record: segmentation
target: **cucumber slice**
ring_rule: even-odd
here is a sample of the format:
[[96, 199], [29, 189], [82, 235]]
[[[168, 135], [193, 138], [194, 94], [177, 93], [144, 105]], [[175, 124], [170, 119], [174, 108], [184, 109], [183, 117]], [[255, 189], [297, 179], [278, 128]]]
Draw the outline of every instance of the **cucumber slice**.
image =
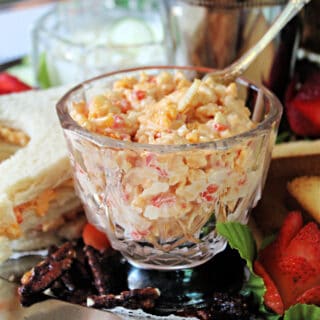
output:
[[127, 18], [122, 18], [116, 21], [111, 25], [109, 33], [109, 40], [110, 44], [122, 46], [127, 45], [139, 45], [147, 43], [150, 43], [154, 41], [154, 37], [153, 32], [149, 25], [141, 19], [137, 18], [129, 17], [125, 17]]

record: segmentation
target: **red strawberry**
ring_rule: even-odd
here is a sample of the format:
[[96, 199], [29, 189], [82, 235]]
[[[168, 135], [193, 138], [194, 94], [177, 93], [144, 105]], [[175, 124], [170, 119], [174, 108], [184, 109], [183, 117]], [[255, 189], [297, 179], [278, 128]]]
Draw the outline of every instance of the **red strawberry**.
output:
[[293, 211], [288, 213], [284, 222], [283, 223], [278, 235], [278, 241], [281, 248], [281, 250], [285, 250], [287, 246], [288, 246], [290, 242], [297, 234], [302, 227], [303, 225], [303, 221], [300, 212], [296, 211]]
[[0, 94], [6, 94], [10, 93], [19, 92], [30, 90], [33, 88], [21, 81], [17, 78], [5, 72], [1, 72], [3, 73], [0, 73]]
[[316, 223], [310, 222], [302, 228], [292, 240], [286, 250], [285, 254], [289, 256], [294, 255], [304, 258], [315, 267], [320, 275], [320, 231]]
[[292, 102], [287, 102], [286, 105], [286, 112], [288, 121], [291, 129], [295, 134], [303, 136], [316, 136], [320, 135], [320, 129], [307, 118], [304, 115], [300, 110], [298, 110]]
[[254, 264], [254, 269], [255, 273], [263, 278], [266, 288], [266, 292], [264, 296], [264, 301], [267, 307], [279, 314], [283, 314], [284, 310], [284, 309], [283, 303], [281, 297], [274, 283], [267, 272], [265, 270], [261, 263], [259, 261], [255, 261]]
[[303, 114], [305, 118], [309, 120], [316, 128], [313, 130], [316, 132], [320, 132], [320, 98], [309, 100], [302, 100], [298, 98], [296, 98], [291, 102], [292, 106], [296, 108], [297, 110]]
[[298, 83], [297, 79], [294, 79], [288, 88], [286, 96], [286, 107], [287, 117], [291, 128], [297, 135], [320, 136], [320, 73], [319, 72], [309, 75], [297, 92], [295, 87], [298, 87]]
[[305, 304], [309, 304], [320, 305], [320, 286], [316, 287], [314, 287], [310, 289], [305, 292], [299, 297], [297, 298], [297, 302], [300, 303]]
[[277, 268], [277, 260], [281, 259], [283, 255], [286, 248], [290, 242], [295, 236], [301, 228], [303, 224], [302, 217], [300, 213], [296, 211], [291, 211], [287, 216], [283, 223], [283, 224], [278, 234], [277, 239], [262, 250], [259, 254], [259, 259], [267, 270], [272, 270]]
[[[320, 298], [315, 295], [319, 294], [320, 280], [320, 231], [318, 227], [315, 223], [311, 222], [303, 227], [302, 217], [299, 212], [290, 212], [287, 216], [279, 233], [275, 241], [270, 244], [259, 253], [258, 262], [254, 264], [255, 268], [255, 272], [263, 277], [267, 288], [267, 292], [265, 296], [265, 303], [276, 312], [282, 314], [280, 308], [275, 308], [274, 305], [277, 300], [272, 300], [269, 296], [274, 297], [275, 287], [281, 298], [284, 310], [301, 301], [305, 301], [305, 303], [316, 303], [320, 304]], [[260, 262], [262, 268], [258, 267]]]
[[305, 258], [297, 256], [289, 256], [281, 259], [278, 263], [278, 268], [270, 272], [272, 278], [276, 284], [283, 301], [285, 309], [297, 303], [297, 298], [305, 292], [315, 286], [319, 285], [320, 277], [316, 270]]

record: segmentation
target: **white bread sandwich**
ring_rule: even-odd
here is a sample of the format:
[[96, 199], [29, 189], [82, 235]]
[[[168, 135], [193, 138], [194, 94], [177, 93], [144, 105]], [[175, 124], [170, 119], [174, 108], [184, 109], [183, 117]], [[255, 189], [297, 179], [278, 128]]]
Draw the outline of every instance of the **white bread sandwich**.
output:
[[74, 191], [71, 171], [66, 144], [56, 113], [55, 104], [64, 93], [67, 88], [55, 88], [41, 91], [29, 91], [21, 93], [0, 96], [0, 226], [0, 261], [4, 260], [11, 254], [11, 250], [32, 250], [47, 246], [61, 237], [72, 238], [81, 228], [85, 221], [80, 202]]

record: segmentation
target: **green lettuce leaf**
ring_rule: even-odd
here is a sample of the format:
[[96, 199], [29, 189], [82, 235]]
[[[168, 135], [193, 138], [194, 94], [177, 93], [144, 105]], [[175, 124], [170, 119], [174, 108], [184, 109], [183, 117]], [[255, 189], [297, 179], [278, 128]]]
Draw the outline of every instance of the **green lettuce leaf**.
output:
[[256, 254], [256, 244], [253, 236], [251, 231], [248, 226], [235, 222], [229, 222], [225, 223], [217, 223], [216, 228], [219, 234], [226, 238], [231, 248], [237, 249], [240, 255], [246, 262], [249, 269], [252, 274], [253, 272], [253, 262], [255, 258]]
[[288, 309], [285, 313], [284, 318], [284, 320], [303, 320], [301, 319], [310, 320], [319, 320], [320, 318], [320, 307], [313, 305], [300, 304], [296, 304]]

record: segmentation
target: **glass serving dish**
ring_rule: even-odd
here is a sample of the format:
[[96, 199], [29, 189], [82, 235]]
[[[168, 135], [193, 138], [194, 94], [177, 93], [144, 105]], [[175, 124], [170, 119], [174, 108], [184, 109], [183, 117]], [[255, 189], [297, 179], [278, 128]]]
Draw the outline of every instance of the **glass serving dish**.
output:
[[[114, 139], [90, 132], [76, 123], [70, 115], [70, 111], [74, 103], [81, 102], [90, 103], [93, 97], [112, 87], [114, 81], [125, 77], [136, 76], [143, 72], [149, 75], [155, 75], [163, 71], [173, 73], [177, 71], [183, 72], [189, 79], [201, 78], [213, 69], [197, 67], [183, 67], [158, 66], [130, 69], [109, 73], [84, 82], [73, 88], [61, 98], [57, 105], [57, 111], [68, 145], [74, 176], [76, 190], [84, 205], [88, 220], [98, 228], [107, 234], [114, 249], [119, 250], [130, 263], [139, 268], [166, 270], [173, 270], [197, 266], [207, 261], [226, 247], [226, 240], [217, 233], [215, 227], [217, 222], [236, 221], [244, 224], [248, 222], [249, 211], [260, 199], [267, 173], [282, 111], [281, 105], [277, 98], [267, 89], [240, 78], [236, 81], [240, 97], [244, 100], [251, 113], [251, 117], [257, 124], [254, 129], [232, 137], [203, 143], [166, 145], [144, 144]], [[165, 192], [152, 193], [149, 187], [158, 182], [167, 187]]]

